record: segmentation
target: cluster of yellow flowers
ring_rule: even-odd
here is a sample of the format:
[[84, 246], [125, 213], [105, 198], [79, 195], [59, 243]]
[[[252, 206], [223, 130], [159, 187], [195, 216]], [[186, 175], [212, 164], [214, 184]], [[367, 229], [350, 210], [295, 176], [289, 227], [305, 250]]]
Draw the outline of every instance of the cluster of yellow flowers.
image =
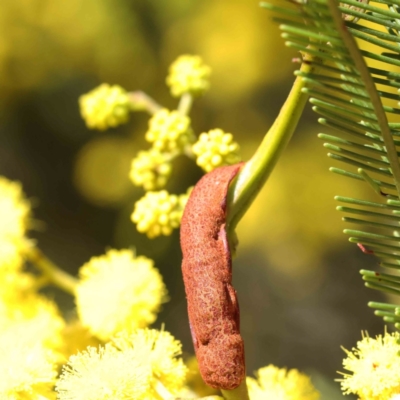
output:
[[[0, 203], [5, 208], [1, 209], [8, 223], [0, 226], [0, 245], [8, 245], [10, 259], [0, 259], [0, 398], [7, 400], [54, 400], [126, 400], [130, 399], [147, 400], [165, 400], [177, 397], [196, 397], [204, 390], [190, 383], [196, 381], [192, 372], [188, 378], [188, 369], [181, 357], [181, 343], [167, 331], [147, 328], [155, 320], [162, 304], [168, 300], [166, 287], [152, 260], [142, 256], [136, 256], [132, 250], [108, 250], [104, 255], [93, 257], [79, 269], [79, 279], [68, 277], [70, 283], [61, 282], [68, 275], [50, 263], [26, 237], [26, 233], [31, 215], [30, 203], [25, 197], [19, 184], [0, 177]], [[68, 289], [75, 298], [77, 318], [66, 322], [53, 301], [38, 293], [38, 289], [50, 282]], [[160, 209], [164, 209], [166, 215], [172, 215], [170, 208], [176, 206], [181, 200], [177, 198], [173, 201], [166, 196]], [[34, 263], [40, 273], [34, 275], [24, 271], [23, 257]], [[260, 374], [259, 382], [252, 385], [267, 388], [269, 383], [262, 383]], [[250, 396], [252, 400], [258, 400], [260, 389]]]
[[[0, 307], [0, 400], [131, 400], [169, 400], [173, 398], [198, 398], [205, 393], [198, 385], [198, 371], [195, 378], [183, 360], [181, 343], [165, 330], [149, 329], [161, 307], [168, 299], [166, 287], [152, 260], [129, 249], [111, 249], [101, 256], [93, 257], [79, 269], [79, 278], [73, 278], [50, 262], [26, 236], [32, 220], [30, 203], [24, 195], [20, 184], [0, 176]], [[192, 99], [208, 90], [210, 69], [197, 56], [181, 56], [171, 67], [167, 81], [173, 96], [182, 96], [177, 111], [166, 110], [150, 102], [147, 109], [153, 113], [145, 138], [153, 145], [149, 150], [140, 152], [132, 162], [131, 178], [133, 183], [144, 187], [147, 192], [136, 204], [132, 217], [139, 231], [151, 237], [170, 234], [178, 226], [191, 189], [183, 195], [171, 195], [165, 190], [151, 191], [165, 186], [171, 173], [171, 163], [177, 155], [195, 156], [197, 164], [206, 171], [240, 161], [239, 148], [232, 135], [216, 128], [195, 138], [188, 115]], [[365, 335], [353, 351], [348, 351], [342, 366], [351, 374], [344, 373], [340, 380], [343, 393], [355, 393], [362, 400], [395, 400], [400, 398], [400, 335], [386, 333], [373, 339]], [[130, 111], [146, 108], [147, 96], [138, 98], [119, 87], [105, 84], [80, 98], [81, 112], [89, 127], [102, 130], [127, 122]], [[294, 369], [289, 370], [270, 365], [255, 372], [256, 378], [246, 377], [250, 400], [319, 400], [319, 395], [309, 377]], [[54, 301], [39, 293], [39, 289], [48, 284], [55, 284], [68, 291], [76, 301], [76, 317], [65, 321]], [[27, 258], [37, 269], [36, 274], [27, 272], [23, 264]], [[216, 400], [222, 398], [214, 395], [207, 398]]]
[[170, 155], [163, 153], [156, 149], [151, 149], [147, 151], [139, 151], [136, 158], [132, 159], [130, 174], [129, 176], [133, 184], [137, 186], [142, 186], [147, 191], [163, 188], [166, 184], [172, 172], [171, 159]]
[[182, 55], [171, 65], [169, 74], [166, 81], [171, 91], [172, 96], [179, 97], [188, 92], [189, 87], [190, 89], [190, 93], [196, 96], [202, 95], [202, 94], [209, 89], [209, 77], [211, 72], [211, 68], [203, 63], [202, 59], [198, 56]]
[[153, 238], [162, 235], [170, 235], [173, 229], [179, 227], [184, 208], [189, 197], [192, 187], [190, 187], [187, 192], [187, 193], [179, 195], [171, 195], [165, 189], [157, 192], [148, 191], [140, 200], [136, 202], [134, 210], [131, 216], [132, 221], [137, 224], [137, 228], [139, 232], [146, 233], [149, 238]]
[[81, 114], [86, 123], [87, 127], [91, 129], [105, 130], [111, 127], [115, 127], [121, 124], [128, 122], [130, 113], [132, 106], [129, 98], [129, 94], [121, 87], [117, 85], [102, 84], [90, 92], [80, 97], [79, 101], [80, 105]]
[[80, 98], [81, 114], [89, 128], [104, 130], [127, 122], [129, 112], [143, 110], [147, 110], [151, 115], [145, 138], [151, 145], [151, 149], [139, 151], [132, 161], [129, 176], [134, 185], [143, 187], [147, 193], [136, 204], [131, 219], [136, 224], [138, 231], [144, 233], [150, 238], [169, 234], [180, 225], [180, 219], [187, 195], [171, 195], [164, 189], [172, 172], [173, 159], [182, 154], [195, 159], [197, 164], [207, 172], [224, 165], [230, 165], [240, 161], [239, 146], [233, 139], [232, 134], [224, 132], [220, 129], [211, 130], [196, 137], [188, 115], [194, 98], [205, 93], [209, 88], [210, 67], [204, 64], [200, 56], [182, 55], [170, 67], [166, 81], [172, 96], [181, 98], [177, 110], [169, 110], [160, 106], [142, 92], [129, 93], [117, 86], [102, 85]]
[[[26, 237], [26, 232], [31, 216], [30, 204], [23, 194], [20, 184], [0, 177], [0, 210], [5, 224], [0, 226], [0, 245], [7, 249], [7, 258], [0, 260], [0, 398], [5, 400], [86, 399], [126, 399], [131, 398], [160, 400], [160, 393], [176, 396], [184, 389], [187, 368], [180, 357], [182, 345], [166, 331], [152, 330], [147, 328], [155, 319], [162, 303], [167, 302], [167, 291], [160, 274], [151, 260], [143, 256], [137, 256], [130, 250], [109, 250], [104, 256], [94, 257], [80, 268], [79, 279], [69, 277], [74, 283], [70, 292], [76, 299], [78, 320], [64, 321], [55, 303], [37, 292], [44, 284], [48, 284], [55, 275], [67, 277], [65, 272], [53, 268]], [[24, 271], [24, 257], [37, 264], [39, 274], [34, 275]]]
[[[0, 177], [0, 201], [5, 207], [9, 224], [1, 225], [0, 244], [12, 243], [16, 256], [0, 261], [0, 398], [7, 400], [109, 400], [126, 400], [134, 398], [140, 400], [165, 400], [173, 398], [197, 398], [205, 393], [181, 357], [182, 344], [163, 328], [159, 330], [148, 328], [155, 320], [162, 304], [168, 300], [166, 287], [153, 261], [128, 249], [120, 250], [110, 249], [103, 255], [92, 258], [79, 269], [79, 278], [68, 277], [73, 283], [60, 284], [67, 274], [51, 264], [25, 236], [31, 217], [30, 205], [19, 184]], [[361, 400], [394, 400], [400, 396], [400, 334], [386, 334], [373, 339], [365, 335], [353, 351], [348, 351], [343, 366], [352, 374], [344, 374], [340, 381], [344, 393], [356, 393]], [[312, 384], [309, 377], [295, 370], [281, 369], [271, 365], [256, 371], [256, 378], [246, 377], [250, 400], [271, 398], [281, 400], [318, 400], [319, 394]], [[77, 306], [77, 318], [66, 322], [53, 301], [39, 293], [38, 289], [49, 283], [55, 283], [62, 287], [69, 287]], [[37, 267], [39, 274], [31, 274], [24, 270], [23, 258], [29, 259]], [[215, 395], [206, 398], [222, 399]]]
[[344, 379], [340, 379], [342, 389], [345, 394], [353, 393], [357, 395], [360, 400], [395, 400], [400, 398], [400, 334], [396, 332], [392, 334], [385, 332], [384, 336], [379, 335], [375, 338], [370, 338], [367, 334], [363, 334], [363, 339], [357, 343], [357, 347], [352, 349], [352, 351], [344, 350], [348, 356], [343, 362], [343, 367], [352, 374], [342, 373]]
[[[76, 289], [76, 299], [78, 315], [83, 324], [89, 328], [90, 332], [101, 340], [105, 341], [121, 330], [130, 331], [148, 326], [156, 320], [156, 315], [160, 308], [161, 304], [167, 301], [167, 291], [158, 270], [154, 268], [154, 261], [143, 256], [135, 257], [132, 250], [118, 250], [111, 249], [105, 255], [94, 257], [81, 267], [79, 271], [80, 279]], [[107, 295], [105, 296], [106, 287], [112, 289], [107, 291]]]
[[170, 111], [166, 109], [162, 109], [151, 118], [149, 122], [149, 128], [145, 135], [145, 139], [152, 144], [154, 148], [165, 153], [183, 152], [187, 145], [189, 145], [194, 142], [195, 138], [194, 134], [190, 126], [190, 118], [176, 111]]
[[10, 181], [4, 177], [0, 177], [0, 248], [0, 399], [18, 399], [29, 393], [34, 389], [37, 397], [49, 398], [54, 381], [57, 374], [56, 363], [59, 357], [61, 334], [64, 324], [54, 303], [38, 294], [36, 288], [37, 278], [33, 275], [23, 271], [23, 253], [32, 246], [25, 237], [31, 218], [31, 210], [29, 201], [25, 198], [20, 183]]
[[319, 392], [313, 386], [309, 377], [294, 369], [288, 371], [284, 368], [280, 369], [272, 365], [260, 369], [255, 373], [257, 379], [246, 377], [247, 384], [251, 400], [263, 400], [267, 399], [284, 400], [318, 400], [320, 396]]
[[30, 204], [28, 200], [24, 198], [21, 186], [18, 182], [12, 182], [0, 176], [0, 191], [3, 195], [0, 198], [0, 264], [5, 268], [18, 269], [22, 263], [22, 259], [20, 255], [20, 249], [23, 245], [26, 231], [30, 223]]
[[129, 335], [125, 331], [114, 337], [105, 345], [97, 347], [89, 347], [84, 351], [71, 356], [56, 384], [56, 390], [60, 399], [88, 400], [104, 400], [108, 399], [123, 400], [133, 399], [144, 400], [158, 400], [165, 397], [159, 394], [168, 393], [170, 397], [179, 395], [183, 389], [187, 372], [187, 368], [180, 357], [181, 353], [181, 344], [169, 332], [150, 329], [140, 329]]
[[200, 135], [198, 141], [192, 146], [193, 153], [197, 156], [196, 163], [207, 172], [209, 172], [222, 165], [232, 165], [240, 162], [239, 146], [233, 139], [233, 135], [230, 133], [226, 133], [220, 129], [215, 129]]

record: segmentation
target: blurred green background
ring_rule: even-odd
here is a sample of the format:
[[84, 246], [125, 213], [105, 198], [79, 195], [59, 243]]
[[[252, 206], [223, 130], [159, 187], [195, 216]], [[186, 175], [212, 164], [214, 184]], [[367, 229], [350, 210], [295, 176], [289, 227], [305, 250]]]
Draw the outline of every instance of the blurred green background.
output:
[[[33, 200], [37, 228], [32, 234], [43, 251], [58, 264], [73, 273], [93, 255], [101, 255], [107, 247], [135, 247], [138, 253], [155, 259], [168, 287], [171, 301], [165, 305], [156, 325], [162, 324], [184, 343], [185, 352], [192, 353], [180, 267], [181, 257], [178, 231], [170, 237], [151, 240], [138, 233], [129, 218], [134, 202], [143, 195], [142, 189], [134, 188], [128, 178], [131, 158], [141, 149], [150, 147], [144, 141], [148, 115], [134, 113], [128, 125], [101, 133], [87, 130], [79, 114], [78, 97], [103, 82], [120, 85], [129, 91], [141, 89], [172, 110], [178, 102], [169, 95], [165, 80], [169, 64], [182, 53], [199, 54], [212, 69], [211, 91], [196, 102], [191, 116], [196, 134], [217, 127], [233, 133], [241, 146], [244, 159], [248, 159], [276, 116], [291, 86], [296, 65], [290, 60], [298, 54], [285, 48], [271, 16], [254, 1], [242, 0], [118, 0], [70, 0], [62, 2], [50, 0], [5, 0], [0, 9], [0, 174], [22, 182], [26, 193]], [[339, 213], [335, 211], [334, 195], [375, 197], [367, 187], [327, 172], [331, 164], [316, 134], [321, 130], [308, 106], [293, 140], [273, 175], [238, 228], [239, 246], [234, 265], [234, 284], [238, 291], [248, 374], [269, 363], [303, 370], [312, 374], [328, 398], [336, 398], [339, 385], [334, 383], [344, 355], [339, 346], [350, 348], [362, 337], [360, 331], [366, 329], [372, 335], [383, 332], [383, 324], [365, 304], [370, 300], [382, 300], [380, 294], [364, 288], [358, 270], [376, 268], [377, 261], [346, 241]], [[181, 194], [203, 174], [193, 162], [182, 157], [175, 161], [173, 177], [166, 189]], [[66, 309], [73, 307], [72, 299], [56, 291], [54, 295]]]

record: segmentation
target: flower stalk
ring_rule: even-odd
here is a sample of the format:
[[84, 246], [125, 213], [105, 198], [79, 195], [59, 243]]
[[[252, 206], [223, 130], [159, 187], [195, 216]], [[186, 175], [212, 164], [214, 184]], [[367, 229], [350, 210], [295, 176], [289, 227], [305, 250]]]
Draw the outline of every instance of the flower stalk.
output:
[[[280, 111], [278, 116], [253, 156], [244, 166], [230, 186], [228, 197], [228, 205], [229, 209], [228, 218], [229, 230], [232, 232], [249, 207], [268, 178], [291, 138], [302, 114], [308, 99], [308, 94], [301, 92], [305, 85], [302, 77], [298, 76], [295, 81], [289, 95]], [[310, 73], [314, 68], [311, 55], [305, 55], [303, 61], [300, 71]]]
[[130, 102], [133, 110], [140, 111], [142, 110], [147, 112], [151, 115], [155, 114], [162, 109], [162, 106], [160, 105], [152, 98], [143, 91], [134, 91], [128, 93]]
[[48, 280], [50, 282], [74, 296], [78, 280], [55, 265], [50, 259], [45, 256], [41, 250], [36, 247], [32, 246], [25, 254], [28, 260], [34, 264], [43, 274]]

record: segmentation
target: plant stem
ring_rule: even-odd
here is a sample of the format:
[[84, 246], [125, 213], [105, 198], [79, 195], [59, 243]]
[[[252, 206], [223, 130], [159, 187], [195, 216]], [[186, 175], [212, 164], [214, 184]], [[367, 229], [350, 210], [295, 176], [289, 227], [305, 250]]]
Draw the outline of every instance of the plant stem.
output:
[[75, 294], [75, 291], [78, 280], [64, 271], [58, 267], [41, 252], [41, 250], [33, 246], [29, 248], [25, 254], [29, 261], [30, 261], [39, 269], [50, 282], [54, 284], [60, 288], [73, 295]]
[[[290, 140], [301, 116], [309, 96], [301, 91], [305, 85], [302, 78], [298, 76], [277, 118], [251, 159], [246, 163], [229, 188], [228, 199], [228, 205], [229, 209], [228, 218], [229, 230], [232, 232], [261, 189], [268, 178], [286, 146]], [[300, 71], [306, 73], [312, 72], [314, 68], [310, 56], [305, 55]]]
[[153, 384], [153, 388], [156, 392], [158, 395], [160, 399], [167, 400], [172, 400], [174, 397], [171, 393], [163, 384], [159, 379], [156, 379]]
[[187, 116], [189, 113], [191, 109], [193, 102], [193, 96], [189, 93], [184, 93], [181, 97], [178, 105], [178, 109], [179, 113], [185, 116]]
[[131, 102], [132, 110], [135, 111], [146, 111], [150, 114], [153, 115], [163, 108], [155, 100], [142, 91], [135, 91], [129, 93], [129, 97]]
[[246, 381], [246, 378], [244, 378], [241, 384], [236, 388], [232, 390], [225, 390], [221, 389], [221, 392], [225, 400], [250, 400], [249, 397]]

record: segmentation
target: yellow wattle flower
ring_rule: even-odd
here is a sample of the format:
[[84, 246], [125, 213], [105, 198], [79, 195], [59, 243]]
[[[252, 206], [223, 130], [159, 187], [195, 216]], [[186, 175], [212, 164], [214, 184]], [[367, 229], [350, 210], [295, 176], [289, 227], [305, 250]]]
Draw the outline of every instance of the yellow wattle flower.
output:
[[86, 94], [81, 96], [79, 100], [81, 115], [86, 123], [87, 127], [91, 129], [104, 130], [113, 127], [115, 127], [128, 122], [130, 113], [132, 106], [128, 93], [121, 87], [117, 85], [112, 86], [104, 83]]
[[56, 357], [54, 353], [43, 345], [40, 340], [36, 340], [33, 332], [25, 326], [13, 326], [6, 328], [2, 327], [0, 334], [0, 398], [6, 400], [23, 400], [30, 399], [34, 400], [55, 399], [55, 394], [52, 390], [56, 379], [57, 373]]
[[231, 165], [235, 164], [241, 161], [241, 158], [239, 152], [240, 149], [238, 143], [234, 142], [232, 133], [226, 133], [220, 129], [213, 129], [206, 133], [201, 133], [196, 143], [193, 144], [192, 149], [193, 152], [196, 156], [196, 162], [204, 171], [209, 172], [220, 166]]
[[313, 386], [309, 377], [295, 369], [288, 370], [285, 368], [279, 368], [272, 365], [258, 369], [255, 374], [257, 379], [247, 377], [246, 380], [249, 392], [250, 400], [263, 400], [267, 399], [282, 400], [318, 400], [320, 396], [319, 392]]
[[163, 152], [179, 153], [183, 151], [187, 145], [192, 143], [196, 140], [190, 125], [190, 118], [181, 114], [177, 111], [170, 111], [166, 109], [160, 109], [149, 121], [149, 128], [145, 135], [145, 139], [152, 144], [153, 148]]
[[137, 186], [142, 186], [147, 191], [160, 189], [165, 186], [172, 172], [171, 157], [169, 154], [162, 153], [156, 149], [153, 148], [147, 151], [139, 151], [136, 157], [131, 161], [131, 168], [129, 176], [133, 184]]
[[101, 344], [100, 340], [93, 336], [90, 332], [88, 328], [83, 326], [81, 321], [75, 319], [67, 323], [62, 332], [62, 346], [60, 351], [64, 358], [65, 359], [69, 359], [71, 356], [83, 351], [89, 347], [97, 347]]
[[[172, 398], [177, 397], [183, 388], [187, 370], [181, 358], [181, 343], [172, 336], [169, 332], [150, 329], [140, 329], [132, 333], [124, 331], [103, 347], [96, 348], [90, 347], [86, 350], [70, 357], [69, 361], [64, 367], [61, 375], [56, 385], [59, 400], [160, 400], [166, 394]], [[164, 395], [159, 395], [161, 390]]]
[[[187, 372], [187, 368], [180, 357], [182, 350], [182, 345], [180, 341], [176, 339], [168, 332], [163, 330], [149, 329], [140, 329], [129, 335], [125, 331], [111, 340], [111, 344], [123, 352], [128, 351], [133, 351], [136, 358], [149, 365], [152, 371], [151, 386], [154, 392], [156, 390], [160, 382], [172, 395], [178, 395], [184, 384]], [[147, 399], [151, 400], [160, 398], [154, 393], [152, 397], [149, 392]]]
[[5, 269], [17, 270], [21, 267], [22, 261], [20, 253], [21, 249], [24, 245], [25, 234], [29, 226], [31, 215], [31, 207], [30, 203], [25, 197], [20, 183], [8, 180], [7, 178], [0, 176], [0, 266], [0, 270]]
[[212, 69], [204, 63], [200, 56], [186, 55], [182, 55], [175, 60], [171, 65], [169, 69], [169, 74], [166, 80], [167, 84], [170, 88], [172, 96], [178, 97], [185, 93], [189, 93], [196, 96], [203, 95], [210, 87], [209, 78]]
[[148, 398], [146, 394], [150, 390], [151, 369], [149, 365], [143, 364], [140, 360], [136, 358], [132, 351], [122, 352], [107, 344], [105, 347], [89, 347], [84, 351], [70, 357], [68, 363], [64, 366], [61, 374], [56, 384], [57, 396], [59, 400], [143, 400]]
[[352, 349], [351, 351], [345, 350], [347, 357], [343, 361], [343, 368], [352, 373], [341, 373], [344, 377], [340, 379], [342, 391], [346, 394], [353, 393], [357, 395], [360, 400], [391, 400], [400, 395], [400, 346], [398, 343], [400, 336], [398, 332], [390, 334], [386, 332], [383, 336], [379, 335], [375, 338], [371, 338], [365, 333], [362, 340], [357, 343], [357, 347]]
[[174, 229], [179, 227], [183, 212], [185, 206], [192, 188], [189, 188], [187, 193], [179, 195], [170, 194], [165, 190], [155, 192], [151, 191], [147, 192], [144, 196], [135, 203], [134, 211], [131, 215], [131, 219], [133, 223], [136, 223], [136, 227], [139, 232], [144, 233], [150, 238], [154, 238], [161, 235], [169, 236]]
[[35, 282], [35, 277], [29, 274], [20, 272], [0, 272], [0, 331], [6, 329], [17, 329], [28, 332], [34, 343], [40, 344], [46, 348], [56, 352], [60, 350], [62, 342], [61, 333], [65, 325], [65, 323], [59, 312], [57, 305], [51, 300], [42, 295], [37, 293], [34, 286]]
[[78, 314], [83, 324], [98, 338], [105, 341], [118, 332], [122, 330], [132, 331], [136, 329], [145, 327], [154, 322], [161, 305], [167, 300], [167, 291], [159, 271], [155, 268], [152, 260], [142, 256], [136, 256], [132, 250], [115, 250], [111, 249], [101, 256], [92, 258], [82, 266], [79, 272], [80, 279], [76, 291], [76, 299]]

